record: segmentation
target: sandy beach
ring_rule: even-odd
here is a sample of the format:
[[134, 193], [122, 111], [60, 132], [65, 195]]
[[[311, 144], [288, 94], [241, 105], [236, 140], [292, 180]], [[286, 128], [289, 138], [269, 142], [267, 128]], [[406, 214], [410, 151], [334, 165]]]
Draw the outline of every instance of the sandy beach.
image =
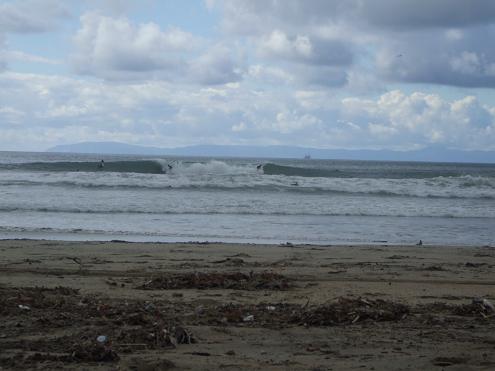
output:
[[495, 247], [485, 246], [459, 247], [437, 246], [336, 246], [181, 243], [72, 242], [35, 240], [2, 240], [0, 247], [0, 369], [141, 370], [240, 370], [415, 370], [419, 369], [474, 370], [494, 370], [495, 364]]

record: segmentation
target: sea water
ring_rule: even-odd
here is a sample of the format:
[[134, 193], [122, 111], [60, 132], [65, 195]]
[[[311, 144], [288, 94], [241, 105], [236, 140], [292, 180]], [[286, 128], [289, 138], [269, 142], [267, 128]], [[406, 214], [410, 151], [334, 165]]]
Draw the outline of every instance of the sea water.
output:
[[414, 244], [421, 240], [426, 244], [471, 245], [495, 244], [495, 164], [479, 164], [271, 159], [162, 157], [40, 153], [0, 152], [0, 238], [30, 238], [96, 240], [119, 239], [133, 241], [208, 241], [272, 243], [351, 244]]

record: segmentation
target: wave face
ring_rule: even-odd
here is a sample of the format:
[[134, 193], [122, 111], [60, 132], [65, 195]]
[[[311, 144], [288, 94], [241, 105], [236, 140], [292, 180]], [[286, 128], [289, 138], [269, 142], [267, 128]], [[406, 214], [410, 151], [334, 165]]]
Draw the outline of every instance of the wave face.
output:
[[[102, 158], [94, 155], [62, 154], [17, 154], [7, 158], [0, 153], [0, 232], [44, 231], [78, 233], [78, 229], [96, 234], [110, 233], [135, 234], [142, 230], [154, 236], [213, 236], [219, 240], [228, 235], [250, 239], [263, 231], [264, 241], [291, 236], [298, 241], [329, 241], [335, 236], [353, 233], [365, 239], [372, 234], [378, 239], [385, 240], [391, 235], [400, 236], [399, 240], [416, 237], [408, 234], [408, 222], [419, 231], [427, 225], [433, 235], [441, 229], [446, 242], [468, 237], [476, 240], [476, 232], [483, 236], [483, 243], [488, 243], [493, 233], [487, 226], [495, 224], [495, 165], [411, 163], [316, 160], [273, 160], [181, 158], [162, 158], [127, 156], [105, 156], [103, 169], [98, 166]], [[193, 223], [203, 223], [200, 235], [197, 226]], [[252, 223], [253, 228], [246, 229], [246, 223]], [[368, 222], [373, 228], [362, 227]], [[339, 230], [331, 223], [339, 223]], [[384, 217], [385, 223], [376, 222]]]
[[160, 174], [164, 173], [164, 169], [160, 163], [155, 161], [116, 161], [106, 162], [102, 165], [100, 161], [91, 162], [85, 161], [62, 161], [60, 162], [34, 162], [14, 164], [2, 164], [0, 169], [13, 170], [35, 171], [42, 172], [109, 172], [132, 173]]

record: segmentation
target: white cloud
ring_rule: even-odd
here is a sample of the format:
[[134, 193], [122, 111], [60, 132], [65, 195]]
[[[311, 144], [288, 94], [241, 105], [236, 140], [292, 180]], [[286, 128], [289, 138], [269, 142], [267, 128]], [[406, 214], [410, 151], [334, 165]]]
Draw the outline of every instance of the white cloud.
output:
[[0, 146], [5, 149], [23, 149], [42, 150], [54, 144], [84, 141], [119, 140], [132, 143], [170, 147], [200, 143], [290, 144], [328, 148], [415, 148], [437, 143], [452, 147], [468, 149], [495, 149], [495, 107], [484, 107], [475, 97], [469, 96], [453, 101], [444, 100], [439, 95], [419, 93], [406, 94], [400, 91], [392, 91], [373, 99], [351, 97], [341, 100], [324, 89], [291, 91], [284, 90], [251, 90], [249, 81], [199, 88], [193, 85], [154, 81], [112, 84], [96, 80], [89, 81], [64, 77], [20, 74], [7, 72], [0, 75], [0, 117], [4, 125], [0, 125]]
[[290, 40], [286, 34], [279, 30], [274, 30], [271, 34], [262, 38], [260, 44], [260, 52], [265, 55], [285, 58], [306, 59], [313, 54], [311, 42], [307, 36], [298, 35]]
[[219, 45], [211, 46], [193, 35], [178, 28], [169, 28], [163, 31], [156, 23], [146, 23], [135, 25], [126, 17], [113, 18], [95, 13], [86, 13], [81, 18], [81, 26], [74, 38], [75, 51], [71, 59], [72, 65], [77, 73], [89, 75], [111, 80], [135, 80], [158, 79], [183, 82], [188, 81], [203, 84], [222, 84], [239, 80], [241, 76], [236, 60], [233, 59], [231, 50], [224, 46]]
[[7, 59], [9, 60], [25, 62], [38, 63], [53, 65], [58, 65], [62, 64], [62, 61], [43, 57], [27, 53], [20, 51], [15, 50], [11, 51], [6, 51], [5, 54]]
[[382, 95], [378, 100], [364, 100], [356, 98], [348, 98], [343, 100], [343, 117], [357, 124], [362, 128], [367, 128], [371, 136], [371, 140], [386, 140], [409, 146], [420, 143], [424, 145], [438, 143], [459, 148], [482, 148], [486, 149], [495, 147], [489, 142], [494, 140], [492, 132], [495, 125], [495, 116], [491, 108], [482, 106], [476, 98], [471, 96], [450, 102], [444, 100], [437, 95], [426, 94], [417, 92], [407, 95], [399, 91], [392, 91]]
[[245, 131], [247, 128], [246, 124], [243, 122], [241, 122], [232, 126], [232, 131], [234, 132], [238, 132]]
[[135, 26], [126, 18], [112, 18], [93, 13], [88, 13], [81, 16], [81, 27], [74, 38], [74, 45], [76, 50], [72, 58], [73, 65], [77, 72], [85, 74], [93, 74], [97, 76], [112, 78], [117, 77], [121, 73], [136, 74], [169, 69], [177, 71], [182, 63], [179, 52], [189, 50], [195, 41], [193, 36], [186, 32], [173, 28], [166, 31], [161, 31], [160, 27], [152, 22]]
[[276, 120], [271, 124], [271, 129], [275, 131], [283, 134], [287, 134], [314, 127], [321, 123], [321, 120], [316, 117], [312, 115], [307, 113], [303, 114], [299, 114], [294, 111], [284, 111], [276, 114]]
[[281, 68], [259, 64], [256, 64], [249, 67], [247, 73], [248, 77], [255, 80], [266, 83], [278, 84], [282, 83], [287, 84], [294, 82], [295, 78], [292, 74]]
[[232, 51], [224, 46], [218, 45], [211, 48], [198, 58], [194, 60], [190, 63], [189, 73], [191, 74], [192, 79], [206, 85], [211, 85], [224, 84], [241, 80], [241, 71], [236, 62], [232, 57]]
[[[0, 99], [0, 144], [13, 149], [25, 143], [32, 143], [31, 149], [43, 149], [52, 144], [85, 140], [117, 140], [160, 146], [174, 146], [201, 143], [232, 143], [293, 144], [323, 147], [374, 148], [416, 148], [434, 143], [460, 148], [495, 149], [495, 108], [482, 105], [476, 96], [490, 95], [482, 90], [455, 91], [461, 98], [453, 100], [440, 95], [418, 92], [407, 94], [400, 90], [387, 91], [390, 83], [418, 83], [452, 85], [462, 87], [495, 87], [495, 51], [488, 42], [495, 37], [495, 6], [482, 1], [476, 8], [467, 0], [424, 0], [379, 0], [373, 1], [351, 0], [205, 0], [204, 4], [215, 17], [220, 13], [222, 25], [198, 25], [195, 31], [212, 26], [208, 37], [190, 33], [187, 29], [152, 21], [143, 21], [145, 12], [139, 12], [139, 19], [131, 10], [141, 6], [127, 0], [84, 1], [83, 9], [96, 8], [100, 10], [83, 13], [78, 24], [71, 24], [73, 49], [68, 62], [77, 76], [73, 77], [49, 55], [36, 55], [35, 47], [16, 45], [11, 33], [25, 34], [54, 30], [68, 15], [64, 9], [66, 2], [51, 0], [9, 1], [0, 5]], [[10, 61], [28, 62], [40, 71], [61, 71], [59, 76], [14, 73], [5, 68]], [[26, 68], [24, 63], [11, 64], [15, 67]], [[54, 5], [43, 10], [43, 4]], [[37, 37], [48, 40], [47, 34]], [[432, 84], [426, 90], [435, 91]]]

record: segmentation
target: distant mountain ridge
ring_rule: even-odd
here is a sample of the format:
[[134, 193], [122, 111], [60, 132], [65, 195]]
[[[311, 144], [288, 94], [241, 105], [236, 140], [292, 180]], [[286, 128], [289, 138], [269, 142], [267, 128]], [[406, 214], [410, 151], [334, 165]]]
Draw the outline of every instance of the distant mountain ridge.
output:
[[50, 148], [46, 152], [61, 152], [107, 154], [128, 154], [137, 155], [178, 156], [238, 157], [265, 158], [302, 158], [306, 155], [310, 155], [314, 159], [336, 159], [359, 160], [395, 161], [457, 162], [495, 163], [495, 151], [470, 151], [454, 150], [436, 146], [414, 151], [368, 150], [323, 149], [289, 146], [258, 146], [236, 145], [200, 145], [172, 148], [149, 147], [116, 142], [83, 142], [74, 144], [60, 145]]

